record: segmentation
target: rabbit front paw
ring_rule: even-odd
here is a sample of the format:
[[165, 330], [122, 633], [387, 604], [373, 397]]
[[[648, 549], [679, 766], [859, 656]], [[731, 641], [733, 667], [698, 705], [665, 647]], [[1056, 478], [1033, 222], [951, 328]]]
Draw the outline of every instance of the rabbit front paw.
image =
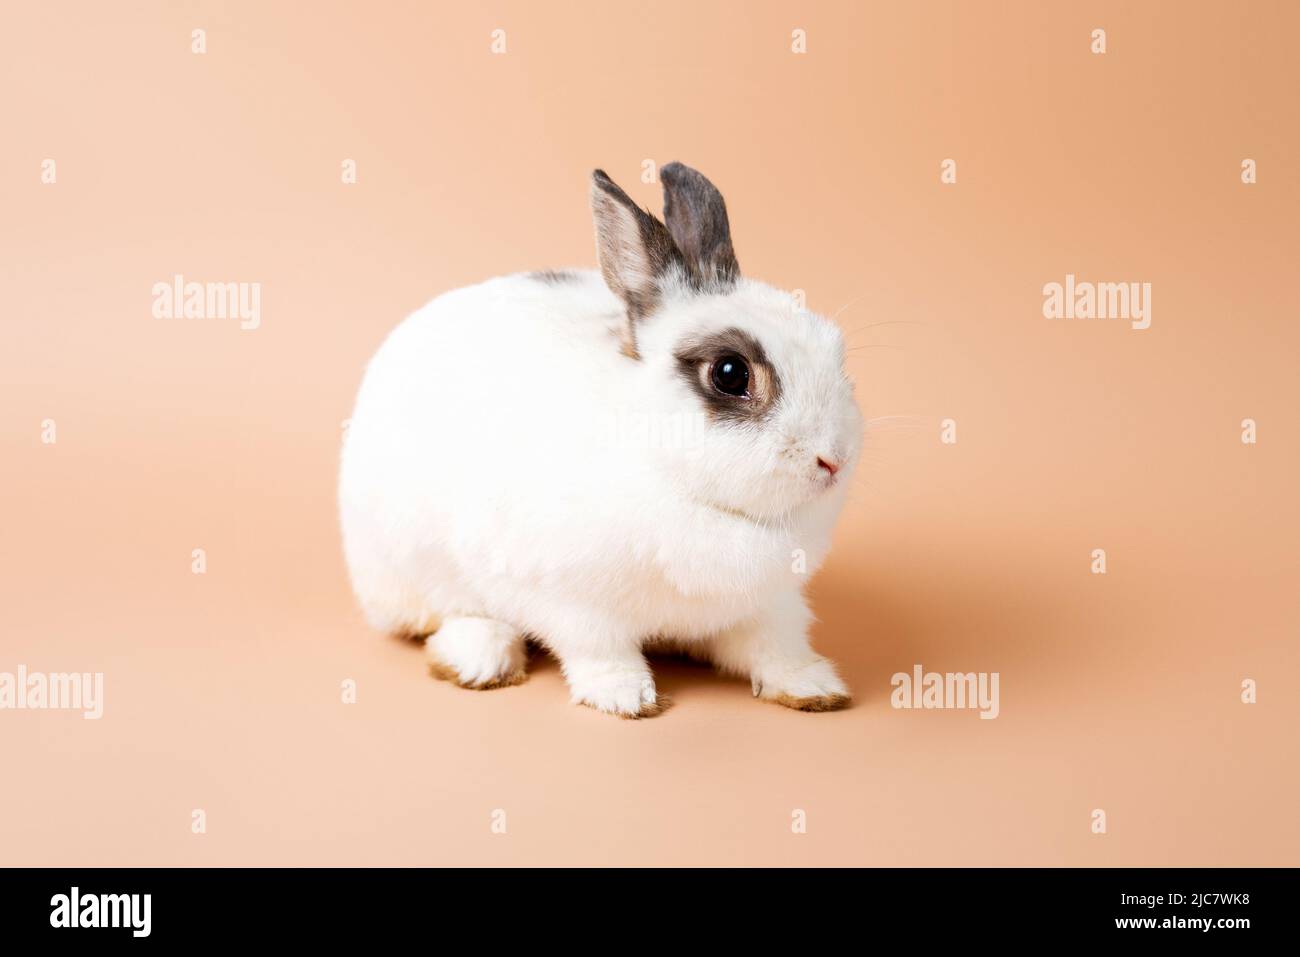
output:
[[756, 674], [751, 678], [754, 695], [796, 710], [817, 712], [838, 710], [848, 706], [852, 699], [849, 690], [837, 673], [832, 662], [820, 656], [810, 662], [766, 667], [761, 674]]
[[634, 663], [575, 660], [564, 661], [564, 671], [569, 684], [571, 701], [626, 718], [651, 717], [663, 710], [664, 701], [657, 693], [654, 680], [643, 660]]
[[477, 617], [449, 618], [426, 642], [426, 657], [432, 674], [436, 677], [454, 682], [462, 687], [481, 690], [503, 687], [520, 683], [526, 679], [526, 653], [523, 638], [509, 625], [492, 619]]

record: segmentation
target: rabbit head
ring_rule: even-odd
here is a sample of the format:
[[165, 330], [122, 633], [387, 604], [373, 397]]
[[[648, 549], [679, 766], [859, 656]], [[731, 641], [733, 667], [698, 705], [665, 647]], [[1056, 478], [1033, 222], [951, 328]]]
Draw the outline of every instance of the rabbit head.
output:
[[778, 518], [821, 496], [842, 493], [861, 448], [862, 419], [845, 372], [843, 336], [833, 322], [801, 308], [793, 295], [740, 276], [723, 196], [704, 175], [677, 162], [659, 170], [664, 194], [663, 221], [638, 206], [600, 169], [592, 174], [591, 195], [598, 259], [605, 282], [622, 304], [621, 337], [623, 353], [650, 377], [656, 410], [662, 415], [693, 416], [703, 424], [695, 441], [668, 444], [655, 451], [686, 493], [709, 505], [759, 519]]

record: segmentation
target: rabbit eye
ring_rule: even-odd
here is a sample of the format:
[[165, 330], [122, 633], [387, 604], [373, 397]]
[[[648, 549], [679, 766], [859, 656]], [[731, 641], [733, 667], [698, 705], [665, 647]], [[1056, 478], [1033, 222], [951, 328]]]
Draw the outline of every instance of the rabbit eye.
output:
[[750, 370], [745, 358], [735, 354], [728, 354], [719, 358], [714, 362], [710, 372], [710, 378], [713, 385], [718, 391], [729, 396], [742, 397], [747, 396], [750, 379]]
[[676, 360], [678, 377], [695, 395], [712, 421], [727, 424], [754, 424], [769, 414], [779, 401], [782, 389], [777, 371], [768, 359], [761, 343], [752, 335], [739, 328], [732, 327], [708, 334], [688, 336], [679, 342], [673, 355]]

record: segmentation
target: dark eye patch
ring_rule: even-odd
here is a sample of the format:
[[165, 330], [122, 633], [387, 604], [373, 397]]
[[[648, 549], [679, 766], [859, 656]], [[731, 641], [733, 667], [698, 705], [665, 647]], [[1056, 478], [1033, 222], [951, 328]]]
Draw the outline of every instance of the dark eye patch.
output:
[[[674, 353], [680, 377], [696, 394], [712, 417], [733, 422], [754, 422], [766, 415], [776, 403], [780, 394], [780, 381], [762, 346], [753, 336], [738, 328], [730, 328], [721, 332], [682, 340]], [[748, 389], [744, 396], [726, 394], [715, 385], [714, 372], [716, 363], [738, 355], [749, 365]]]

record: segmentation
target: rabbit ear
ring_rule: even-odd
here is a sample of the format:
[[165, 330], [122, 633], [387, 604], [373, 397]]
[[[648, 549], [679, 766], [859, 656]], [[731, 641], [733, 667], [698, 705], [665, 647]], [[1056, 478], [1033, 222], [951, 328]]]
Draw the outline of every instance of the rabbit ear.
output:
[[693, 285], [704, 291], [727, 291], [739, 277], [739, 268], [732, 245], [725, 203], [721, 194], [713, 184], [699, 172], [677, 161], [661, 167], [660, 176], [664, 192], [664, 218], [673, 241], [682, 254]]
[[636, 358], [635, 324], [655, 308], [660, 295], [659, 279], [674, 268], [682, 269], [682, 259], [665, 225], [647, 211], [640, 208], [599, 168], [592, 173], [590, 197], [595, 227], [598, 262], [607, 285], [626, 305], [627, 321], [623, 333], [623, 352]]

